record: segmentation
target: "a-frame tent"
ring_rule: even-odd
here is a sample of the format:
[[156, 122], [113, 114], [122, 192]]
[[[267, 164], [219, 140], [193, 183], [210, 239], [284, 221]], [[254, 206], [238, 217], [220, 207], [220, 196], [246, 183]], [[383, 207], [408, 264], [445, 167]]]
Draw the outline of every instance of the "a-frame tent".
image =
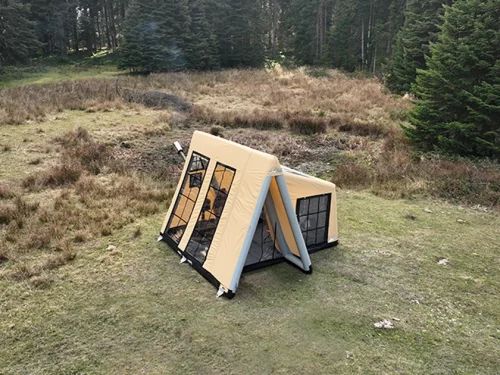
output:
[[337, 244], [336, 200], [335, 185], [281, 166], [276, 157], [196, 130], [193, 136], [180, 181], [160, 233], [160, 240], [164, 241], [208, 280], [219, 289], [218, 293], [233, 297], [243, 271], [279, 261], [286, 260], [308, 274], [312, 271], [309, 251]]

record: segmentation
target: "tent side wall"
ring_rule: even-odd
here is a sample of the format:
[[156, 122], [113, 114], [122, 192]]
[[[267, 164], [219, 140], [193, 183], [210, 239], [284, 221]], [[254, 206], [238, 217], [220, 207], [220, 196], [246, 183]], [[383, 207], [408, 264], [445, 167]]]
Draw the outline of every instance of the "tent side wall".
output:
[[338, 239], [337, 206], [336, 186], [334, 184], [314, 177], [296, 173], [292, 170], [285, 168], [284, 175], [292, 203], [294, 207], [297, 207], [297, 203], [299, 199], [326, 194], [331, 194], [330, 208], [328, 224], [327, 244], [335, 243]]
[[[261, 159], [261, 155], [252, 154], [240, 168], [236, 167], [237, 180], [235, 181], [219, 223], [219, 227], [213, 239], [212, 247], [206, 260], [204, 267], [218, 278], [223, 286], [229, 289], [240, 260], [240, 253], [244, 246], [247, 235], [252, 227], [254, 217], [257, 210], [261, 193], [267, 179], [275, 168], [280, 168], [277, 161]], [[234, 153], [230, 157], [233, 164]]]

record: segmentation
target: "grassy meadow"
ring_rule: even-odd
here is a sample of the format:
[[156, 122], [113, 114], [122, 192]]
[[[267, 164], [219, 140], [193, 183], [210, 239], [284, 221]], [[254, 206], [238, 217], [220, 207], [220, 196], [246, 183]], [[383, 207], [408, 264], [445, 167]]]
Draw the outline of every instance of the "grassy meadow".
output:
[[[412, 103], [409, 99], [389, 95], [377, 80], [348, 76], [335, 71], [281, 70], [236, 70], [202, 73], [174, 73], [135, 77], [115, 74], [114, 68], [102, 67], [102, 74], [88, 78], [69, 68], [66, 73], [6, 79], [0, 96], [0, 374], [283, 374], [395, 374], [497, 374], [500, 367], [500, 256], [500, 219], [498, 213], [500, 190], [500, 167], [492, 161], [459, 159], [412, 152], [400, 128]], [[285, 263], [243, 275], [235, 300], [215, 299], [215, 289], [156, 239], [182, 166], [171, 145], [177, 139], [187, 147], [193, 130], [203, 130], [276, 155], [285, 164], [338, 184], [340, 246], [312, 255], [315, 272], [308, 277]], [[373, 324], [386, 318], [392, 321], [395, 329], [377, 329]]]
[[0, 89], [20, 86], [25, 85], [33, 85], [54, 83], [64, 80], [75, 80], [89, 78], [110, 78], [118, 76], [120, 73], [117, 69], [113, 59], [113, 55], [103, 51], [97, 53], [90, 57], [72, 57], [68, 56], [64, 58], [45, 58], [33, 59], [29, 65], [3, 66], [0, 72]]

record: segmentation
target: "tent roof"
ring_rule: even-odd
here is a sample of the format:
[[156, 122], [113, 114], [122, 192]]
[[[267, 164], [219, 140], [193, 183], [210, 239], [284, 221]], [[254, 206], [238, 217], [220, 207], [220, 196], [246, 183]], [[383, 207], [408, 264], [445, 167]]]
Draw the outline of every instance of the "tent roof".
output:
[[281, 170], [279, 161], [277, 157], [228, 140], [199, 131], [195, 131], [191, 141], [190, 150], [202, 154], [202, 155], [219, 162], [228, 164], [232, 167], [245, 173], [249, 170], [263, 172], [269, 174], [280, 174]]

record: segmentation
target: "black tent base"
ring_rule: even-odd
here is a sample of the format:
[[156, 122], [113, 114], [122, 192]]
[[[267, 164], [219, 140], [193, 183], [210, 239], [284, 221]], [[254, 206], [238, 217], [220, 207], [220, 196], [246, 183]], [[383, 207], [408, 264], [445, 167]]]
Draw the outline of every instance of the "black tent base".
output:
[[[160, 233], [161, 241], [166, 243], [170, 249], [180, 257], [184, 257], [188, 260], [192, 267], [217, 289], [220, 289], [221, 284], [216, 278], [216, 277], [206, 270], [202, 266], [196, 259], [189, 254], [179, 249], [177, 244], [167, 236]], [[299, 267], [292, 263], [287, 261], [284, 257], [265, 261], [247, 266], [242, 269], [244, 273], [253, 271], [286, 261], [288, 263], [300, 270], [306, 274], [312, 274], [312, 265], [309, 271], [304, 271]], [[333, 241], [335, 242], [328, 243], [322, 246], [308, 250], [310, 254], [314, 253], [318, 251], [334, 247], [338, 245], [338, 241]], [[234, 298], [236, 292], [229, 290], [222, 295], [229, 299]]]
[[[243, 270], [244, 273], [249, 272], [260, 269], [265, 267], [283, 262], [285, 262], [300, 270], [302, 272], [306, 274], [312, 274], [312, 265], [309, 271], [305, 271], [293, 263], [288, 261], [284, 257], [278, 258], [269, 260], [254, 264], [249, 265], [244, 267]], [[309, 255], [319, 251], [335, 247], [338, 245], [339, 241], [338, 240], [314, 248], [308, 249]]]
[[[171, 250], [180, 257], [185, 257], [189, 262], [194, 269], [200, 274], [211, 284], [218, 290], [222, 284], [216, 279], [216, 277], [206, 270], [202, 266], [196, 259], [189, 254], [179, 249], [176, 243], [167, 236], [160, 233], [161, 241], [165, 242]], [[234, 298], [235, 294], [231, 289], [223, 294], [223, 296], [229, 299]]]

